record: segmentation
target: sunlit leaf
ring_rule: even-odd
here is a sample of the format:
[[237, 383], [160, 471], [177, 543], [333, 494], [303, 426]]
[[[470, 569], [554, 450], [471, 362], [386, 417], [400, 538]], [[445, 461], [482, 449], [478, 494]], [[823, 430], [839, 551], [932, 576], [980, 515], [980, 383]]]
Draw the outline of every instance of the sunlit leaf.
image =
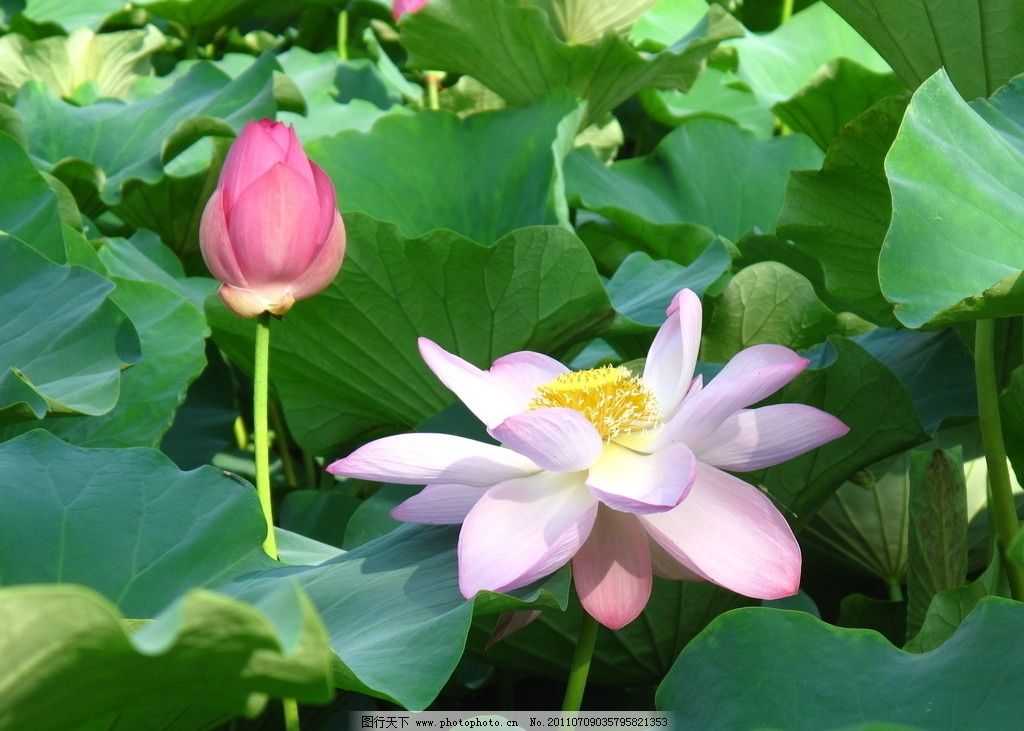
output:
[[529, 107], [488, 112], [462, 119], [448, 112], [427, 112], [382, 118], [369, 132], [348, 131], [314, 140], [307, 147], [310, 155], [334, 180], [341, 213], [360, 212], [394, 224], [408, 237], [420, 236], [436, 229], [450, 229], [482, 243], [491, 243], [513, 230], [535, 224], [568, 224], [560, 169], [562, 160], [571, 148], [580, 112], [574, 99], [560, 93]]
[[687, 35], [656, 55], [643, 55], [621, 36], [610, 31], [592, 45], [562, 41], [545, 12], [532, 4], [515, 4], [506, 0], [434, 0], [420, 11], [404, 18], [400, 24], [402, 44], [410, 51], [410, 66], [469, 74], [515, 106], [527, 105], [554, 90], [568, 88], [588, 102], [583, 128], [601, 117], [636, 92], [647, 87], [686, 88], [696, 79], [707, 57], [722, 40], [739, 35], [740, 25], [718, 7], [712, 7], [707, 16]]
[[685, 223], [700, 225], [735, 242], [751, 229], [774, 230], [790, 171], [819, 167], [822, 154], [808, 138], [797, 134], [765, 141], [724, 121], [694, 119], [672, 132], [646, 157], [620, 161], [607, 168], [588, 151], [575, 151], [566, 160], [566, 179], [571, 202], [598, 213], [642, 239], [660, 225]]
[[163, 47], [167, 38], [152, 25], [144, 29], [98, 34], [86, 28], [78, 28], [67, 36], [55, 36], [33, 41], [16, 34], [0, 36], [0, 93], [12, 95], [27, 81], [39, 81], [46, 85], [58, 97], [71, 98], [84, 94], [87, 102], [99, 98], [119, 98], [125, 96], [136, 78], [153, 73], [149, 57]]
[[32, 728], [47, 731], [108, 729], [121, 724], [133, 729], [205, 728], [240, 715], [257, 716], [266, 706], [269, 697], [298, 699], [306, 703], [326, 703], [330, 698], [330, 650], [324, 628], [308, 599], [300, 591], [286, 587], [255, 607], [206, 591], [196, 589], [148, 624], [130, 633], [116, 608], [94, 592], [75, 586], [35, 586], [0, 589], [0, 649], [6, 660], [0, 672], [4, 701], [0, 729]]
[[1024, 208], [1018, 183], [1024, 171], [1024, 120], [1020, 102], [1024, 81], [1013, 81], [989, 100], [980, 100], [972, 106], [962, 100], [945, 72], [939, 71], [916, 91], [885, 164], [892, 193], [893, 216], [877, 266], [883, 294], [895, 304], [898, 319], [909, 327], [988, 317], [1024, 314], [1024, 244], [1019, 236], [1024, 224]]
[[976, 728], [1000, 728], [1016, 724], [1016, 696], [1024, 690], [1020, 669], [1024, 623], [1024, 606], [992, 597], [981, 602], [969, 618], [941, 648], [926, 655], [910, 655], [896, 649], [877, 633], [833, 627], [804, 613], [762, 609], [742, 609], [719, 618], [683, 652], [657, 692], [658, 707], [684, 715], [696, 727], [708, 730], [765, 727], [815, 731], [874, 721], [929, 728], [953, 728], [952, 719], [963, 718]]

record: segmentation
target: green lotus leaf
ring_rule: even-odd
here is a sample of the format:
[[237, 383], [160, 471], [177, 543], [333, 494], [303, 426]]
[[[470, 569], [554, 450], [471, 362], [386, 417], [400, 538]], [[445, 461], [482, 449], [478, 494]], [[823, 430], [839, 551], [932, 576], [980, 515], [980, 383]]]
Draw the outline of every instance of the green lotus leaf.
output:
[[4, 698], [0, 729], [18, 729], [98, 731], [120, 725], [141, 731], [175, 728], [208, 728], [240, 715], [256, 716], [266, 707], [268, 698], [293, 698], [305, 703], [326, 703], [330, 698], [330, 649], [324, 627], [307, 597], [298, 589], [287, 586], [255, 607], [205, 590], [193, 590], [150, 622], [130, 631], [123, 615], [107, 600], [89, 589], [73, 585], [37, 585], [0, 589], [0, 651], [6, 660], [0, 670], [0, 691]]
[[988, 100], [982, 99], [970, 105], [963, 100], [944, 71], [938, 72], [917, 88], [885, 163], [892, 199], [892, 220], [877, 263], [882, 293], [894, 304], [897, 317], [909, 328], [954, 321], [1024, 314], [1024, 243], [1019, 236], [1024, 220], [1024, 208], [1018, 183], [1024, 171], [1024, 115], [1021, 104], [1024, 80], [1013, 81]]
[[152, 73], [150, 57], [164, 46], [166, 38], [155, 26], [148, 26], [144, 29], [97, 34], [87, 28], [78, 28], [66, 36], [53, 36], [33, 41], [14, 33], [0, 37], [0, 93], [12, 95], [28, 81], [40, 81], [57, 97], [80, 99], [85, 94], [85, 101], [93, 101], [97, 98], [122, 98], [127, 95], [135, 79]]
[[657, 707], [681, 714], [696, 727], [713, 730], [761, 727], [809, 731], [875, 722], [931, 729], [956, 729], [959, 718], [978, 728], [1004, 728], [1016, 725], [1016, 698], [1024, 688], [1019, 669], [1024, 633], [1024, 606], [998, 597], [983, 600], [946, 643], [929, 654], [913, 655], [900, 651], [875, 632], [837, 628], [804, 613], [755, 608], [737, 610], [721, 617], [687, 646], [659, 688]]
[[638, 238], [658, 238], [658, 226], [683, 223], [702, 226], [734, 242], [753, 229], [774, 230], [790, 171], [819, 167], [822, 155], [811, 140], [799, 134], [764, 141], [730, 123], [696, 118], [668, 134], [653, 152], [645, 157], [619, 161], [607, 167], [588, 151], [576, 150], [566, 159], [566, 186], [572, 203], [600, 214]]
[[49, 414], [75, 414], [98, 415], [110, 412], [118, 401], [122, 369], [140, 360], [139, 336], [126, 315], [111, 299], [112, 281], [79, 266], [59, 266], [11, 236], [0, 236], [0, 254], [5, 264], [0, 270], [0, 311], [6, 313], [0, 331], [0, 425], [40, 419]]
[[1024, 10], [1013, 0], [987, 0], [983, 3], [972, 0], [924, 0], [912, 3], [894, 3], [887, 0], [826, 0], [829, 4], [880, 53], [909, 87], [916, 88], [940, 68], [945, 68], [955, 86], [966, 99], [990, 95], [1002, 85], [1024, 70], [1024, 50], [1015, 40], [1024, 30]]
[[[515, 107], [530, 104], [552, 91], [567, 88], [588, 102], [581, 128], [600, 118], [638, 91], [646, 87], [685, 88], [694, 82], [707, 58], [721, 41], [741, 33], [740, 25], [720, 8], [714, 6], [690, 33], [656, 55], [642, 54], [621, 35], [609, 29], [594, 44], [574, 43], [560, 38], [556, 29], [565, 27], [537, 5], [552, 7], [557, 4], [549, 1], [519, 4], [505, 0], [435, 0], [418, 12], [404, 18], [400, 24], [402, 44], [410, 51], [409, 65], [419, 68], [470, 74]], [[602, 7], [629, 8], [629, 3], [605, 3]], [[583, 34], [591, 38], [595, 31], [593, 26]]]

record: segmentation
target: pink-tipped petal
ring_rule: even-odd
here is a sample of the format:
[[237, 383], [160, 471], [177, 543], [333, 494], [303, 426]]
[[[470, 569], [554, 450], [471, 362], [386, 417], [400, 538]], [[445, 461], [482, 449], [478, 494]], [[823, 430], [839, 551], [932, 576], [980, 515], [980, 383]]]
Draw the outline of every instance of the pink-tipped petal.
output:
[[292, 145], [293, 141], [297, 141], [293, 128], [289, 125], [265, 118], [255, 122], [279, 148], [283, 157], [287, 154], [289, 149]]
[[317, 164], [306, 161], [311, 170], [311, 178], [317, 198], [319, 209], [319, 215], [316, 226], [316, 239], [322, 242], [328, 239], [336, 225], [336, 217], [338, 216], [336, 195], [333, 183], [327, 175]]
[[542, 408], [513, 415], [489, 431], [493, 436], [509, 448], [526, 456], [543, 469], [559, 472], [587, 470], [599, 459], [604, 448], [604, 443], [593, 424], [577, 411], [566, 408]]
[[672, 444], [652, 454], [642, 454], [613, 443], [607, 445], [599, 461], [590, 470], [586, 483], [595, 496], [608, 506], [620, 511], [639, 514], [662, 512], [674, 508], [684, 499], [694, 480], [697, 464], [693, 454], [687, 446], [682, 444]]
[[775, 599], [795, 594], [799, 588], [801, 565], [800, 548], [787, 522], [769, 499], [755, 487], [712, 467], [699, 463], [695, 481], [685, 500], [671, 511], [642, 516], [641, 520], [652, 537], [675, 559], [696, 574], [705, 576], [709, 581], [746, 596], [764, 599]]
[[412, 433], [392, 436], [376, 440], [361, 447], [348, 456], [331, 464], [326, 470], [335, 475], [385, 482], [404, 484], [454, 483], [483, 487], [491, 486], [504, 481], [537, 473], [540, 469], [528, 459], [510, 450], [461, 437], [441, 434]]
[[547, 356], [527, 351], [513, 353], [497, 359], [489, 370], [482, 370], [426, 338], [420, 338], [418, 342], [421, 355], [428, 366], [442, 383], [450, 390], [489, 428], [496, 426], [510, 416], [522, 412], [536, 395], [536, 388], [569, 371], [564, 365]]
[[[287, 166], [302, 176], [310, 185], [318, 186], [314, 169], [315, 165], [309, 160], [293, 128], [288, 124], [277, 123], [277, 128], [283, 128], [284, 132], [276, 131], [280, 136], [285, 138], [287, 147], [283, 160]], [[333, 210], [333, 195], [332, 197], [331, 207]], [[326, 176], [321, 169], [321, 175]]]
[[396, 506], [391, 512], [391, 516], [399, 521], [424, 524], [461, 524], [477, 501], [484, 495], [485, 489], [480, 487], [458, 484], [442, 484], [427, 485], [423, 490]]
[[281, 134], [276, 131], [278, 123], [268, 120], [248, 121], [228, 151], [219, 179], [218, 187], [225, 195], [225, 210], [230, 216], [235, 200], [250, 185], [277, 164], [283, 162], [287, 153], [287, 146], [281, 144], [277, 138]]
[[315, 189], [295, 171], [283, 164], [277, 164], [240, 193], [228, 218], [228, 228], [240, 268], [251, 285], [270, 283], [288, 284], [295, 280], [307, 270], [318, 252], [321, 241], [317, 239], [316, 227], [319, 215], [319, 207]]
[[668, 317], [657, 333], [648, 353], [644, 369], [643, 380], [646, 386], [651, 389], [657, 398], [662, 412], [667, 417], [673, 414], [690, 385], [697, 359], [700, 343], [702, 320], [702, 306], [699, 298], [690, 289], [683, 289], [674, 298], [668, 309]]
[[296, 300], [306, 299], [318, 293], [327, 287], [333, 281], [341, 267], [346, 247], [346, 234], [343, 222], [339, 213], [334, 211], [334, 224], [328, 236], [317, 255], [304, 273], [290, 285], [289, 289]]
[[603, 508], [599, 512], [589, 538], [572, 560], [573, 578], [577, 593], [585, 610], [601, 624], [616, 631], [634, 620], [643, 610], [649, 598], [652, 584], [652, 566], [646, 531], [634, 516]]
[[466, 598], [471, 598], [480, 590], [507, 591], [527, 585], [551, 573], [567, 563], [589, 536], [599, 505], [582, 483], [582, 474], [543, 472], [530, 477], [507, 481], [488, 490], [467, 516], [460, 533], [458, 552], [460, 589]]
[[743, 350], [732, 359], [719, 374], [698, 392], [688, 396], [654, 441], [652, 448], [656, 449], [672, 441], [696, 443], [710, 435], [732, 414], [764, 399], [791, 381], [807, 367], [809, 361], [788, 348], [776, 345], [756, 345]]
[[214, 277], [220, 281], [244, 288], [248, 282], [242, 272], [234, 252], [225, 217], [222, 191], [218, 188], [210, 197], [203, 212], [200, 225], [200, 245], [203, 258]]
[[733, 471], [751, 471], [778, 464], [839, 438], [848, 433], [849, 428], [834, 416], [818, 409], [802, 404], [778, 404], [737, 412], [727, 418], [717, 430], [701, 441], [690, 445], [700, 461], [722, 469]]

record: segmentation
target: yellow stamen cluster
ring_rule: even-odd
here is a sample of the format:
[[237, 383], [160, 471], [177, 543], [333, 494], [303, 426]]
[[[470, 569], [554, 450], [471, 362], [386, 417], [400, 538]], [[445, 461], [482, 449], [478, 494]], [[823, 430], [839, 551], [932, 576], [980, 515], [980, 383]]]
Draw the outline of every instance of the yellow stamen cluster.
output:
[[656, 397], [642, 382], [626, 368], [605, 366], [599, 368], [566, 373], [539, 387], [536, 396], [528, 405], [529, 409], [560, 407], [578, 411], [594, 425], [604, 440], [611, 440], [622, 433], [641, 431], [655, 426], [661, 417]]

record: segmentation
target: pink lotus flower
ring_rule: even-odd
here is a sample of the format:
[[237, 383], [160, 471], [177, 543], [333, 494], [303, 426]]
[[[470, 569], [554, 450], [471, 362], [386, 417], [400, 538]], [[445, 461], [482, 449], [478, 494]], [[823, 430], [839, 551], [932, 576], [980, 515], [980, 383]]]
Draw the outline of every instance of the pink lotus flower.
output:
[[322, 169], [307, 158], [291, 126], [265, 119], [247, 123], [229, 151], [216, 188], [203, 213], [200, 229], [201, 252], [212, 274], [223, 283], [218, 292], [228, 308], [245, 318], [266, 312], [281, 316], [297, 301], [314, 295], [328, 285], [339, 271], [345, 248], [345, 230], [336, 206], [334, 186]]
[[468, 599], [481, 590], [505, 591], [531, 584], [572, 560], [575, 587], [585, 609], [603, 625], [617, 630], [634, 619], [647, 605], [653, 574], [680, 579], [707, 580], [747, 596], [776, 599], [799, 591], [801, 552], [787, 521], [760, 490], [723, 470], [750, 471], [777, 464], [846, 434], [849, 429], [833, 416], [804, 404], [781, 404], [748, 409], [790, 381], [809, 363], [785, 346], [755, 345], [736, 355], [706, 387], [693, 375], [700, 341], [701, 303], [690, 290], [682, 290], [668, 307], [668, 318], [655, 337], [640, 378], [621, 366], [572, 372], [555, 360], [534, 352], [517, 352], [498, 359], [488, 371], [481, 370], [426, 339], [419, 339], [420, 352], [430, 369], [483, 421], [502, 447], [442, 434], [405, 434], [373, 441], [327, 468], [335, 475], [427, 486], [391, 513], [403, 521], [435, 524], [462, 523], [458, 549], [460, 589]]
[[392, 13], [393, 19], [397, 22], [402, 15], [406, 13], [414, 13], [418, 11], [427, 4], [427, 0], [394, 0], [392, 6]]

